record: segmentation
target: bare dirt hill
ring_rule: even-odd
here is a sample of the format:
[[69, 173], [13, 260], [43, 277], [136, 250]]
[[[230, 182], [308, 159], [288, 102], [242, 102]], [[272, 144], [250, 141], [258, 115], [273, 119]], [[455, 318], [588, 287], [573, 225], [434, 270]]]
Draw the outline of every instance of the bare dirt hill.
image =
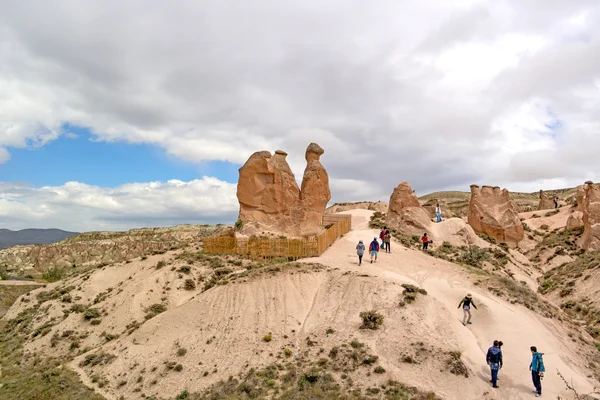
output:
[[55, 280], [73, 273], [78, 273], [81, 269], [120, 262], [138, 257], [164, 252], [168, 250], [186, 246], [190, 243], [199, 241], [203, 236], [213, 234], [225, 226], [191, 225], [180, 225], [175, 227], [134, 229], [126, 232], [89, 232], [70, 237], [60, 242], [47, 245], [14, 246], [0, 251], [0, 268], [14, 275], [22, 276], [31, 275], [35, 277], [51, 270]]
[[[0, 391], [20, 399], [31, 384], [25, 371], [51, 371], [82, 398], [91, 398], [91, 392], [78, 386], [70, 371], [76, 371], [85, 384], [107, 399], [236, 398], [295, 398], [480, 399], [530, 399], [529, 346], [534, 344], [543, 352], [548, 372], [544, 383], [545, 397], [565, 396], [564, 384], [555, 373], [557, 369], [581, 391], [590, 391], [597, 381], [598, 353], [588, 332], [572, 322], [569, 314], [529, 289], [545, 273], [519, 252], [506, 252], [492, 243], [484, 250], [437, 245], [429, 254], [416, 249], [414, 242], [392, 241], [392, 254], [380, 254], [378, 263], [358, 266], [354, 248], [359, 238], [367, 242], [378, 232], [368, 227], [373, 211], [353, 210], [353, 229], [320, 257], [293, 264], [280, 260], [268, 265], [230, 257], [224, 259], [197, 252], [199, 242], [192, 241], [184, 248], [96, 268], [21, 296], [4, 318], [0, 346], [4, 374]], [[485, 353], [494, 339], [504, 340], [505, 363], [499, 389], [490, 389]], [[458, 302], [469, 291], [477, 304], [473, 325], [462, 326]], [[378, 330], [361, 329], [360, 312], [375, 309], [384, 319]], [[15, 370], [8, 352], [23, 352], [20, 368]], [[510, 276], [510, 267], [523, 275], [523, 282]], [[509, 259], [505, 268], [493, 254]], [[535, 249], [542, 241], [541, 237], [532, 241]], [[476, 258], [485, 253], [493, 258]]]

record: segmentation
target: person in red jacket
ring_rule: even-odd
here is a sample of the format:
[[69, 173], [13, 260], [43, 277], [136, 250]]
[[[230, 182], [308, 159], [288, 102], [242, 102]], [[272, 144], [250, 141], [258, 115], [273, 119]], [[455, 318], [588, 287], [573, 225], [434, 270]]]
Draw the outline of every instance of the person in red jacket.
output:
[[428, 249], [429, 239], [427, 233], [424, 233], [423, 237], [421, 238], [422, 240], [423, 246], [423, 250], [427, 250]]
[[379, 249], [379, 244], [377, 238], [378, 237], [374, 237], [373, 241], [370, 243], [369, 250], [371, 258], [371, 263], [376, 262]]

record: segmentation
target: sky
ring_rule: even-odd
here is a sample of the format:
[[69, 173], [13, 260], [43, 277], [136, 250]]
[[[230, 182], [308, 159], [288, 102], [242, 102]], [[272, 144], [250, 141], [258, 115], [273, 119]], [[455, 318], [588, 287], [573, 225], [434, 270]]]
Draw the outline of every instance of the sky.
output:
[[86, 2], [60, 0], [45, 2], [25, 0], [3, 3], [0, 18], [0, 229], [59, 228], [74, 231], [115, 230], [186, 223], [233, 223], [237, 217], [236, 185], [239, 168], [254, 151], [283, 149], [298, 180], [305, 166], [304, 151], [311, 141], [326, 149], [321, 159], [330, 177], [332, 202], [388, 200], [396, 184], [407, 180], [419, 195], [442, 190], [469, 190], [469, 184], [498, 185], [517, 192], [568, 187], [600, 179], [600, 28], [600, 3], [596, 0], [382, 0], [370, 3], [356, 0], [255, 0], [248, 2], [213, 0], [167, 2], [152, 0]]

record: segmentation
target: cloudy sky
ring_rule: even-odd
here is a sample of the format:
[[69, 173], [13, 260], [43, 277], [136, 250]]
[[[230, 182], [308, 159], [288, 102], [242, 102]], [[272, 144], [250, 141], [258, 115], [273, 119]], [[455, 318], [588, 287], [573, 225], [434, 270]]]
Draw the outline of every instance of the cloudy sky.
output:
[[330, 175], [333, 201], [387, 200], [395, 185], [406, 179], [420, 194], [441, 190], [467, 190], [470, 183], [498, 185], [523, 192], [565, 187], [600, 178], [600, 6], [598, 0], [382, 0], [374, 2], [347, 0], [158, 1], [148, 0], [81, 2], [76, 0], [45, 2], [23, 0], [3, 3], [0, 18], [0, 228], [54, 227], [78, 231], [166, 225], [188, 222], [234, 222], [238, 207], [235, 195], [238, 168], [254, 151], [284, 149], [297, 178], [302, 176], [304, 149], [313, 140], [327, 150], [322, 160]]

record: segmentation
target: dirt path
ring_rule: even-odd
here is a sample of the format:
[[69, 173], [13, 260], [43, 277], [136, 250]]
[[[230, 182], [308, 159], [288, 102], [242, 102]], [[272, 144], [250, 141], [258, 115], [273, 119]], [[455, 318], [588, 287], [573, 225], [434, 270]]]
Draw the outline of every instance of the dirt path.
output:
[[[534, 345], [543, 353], [547, 372], [543, 382], [545, 398], [552, 398], [565, 394], [564, 384], [556, 374], [557, 370], [570, 379], [581, 392], [591, 391], [594, 385], [576, 365], [587, 365], [586, 360], [578, 360], [565, 343], [566, 333], [552, 321], [541, 317], [522, 306], [508, 303], [471, 284], [472, 277], [461, 267], [429, 256], [419, 251], [407, 249], [398, 243], [392, 242], [392, 254], [381, 253], [376, 264], [370, 264], [365, 254], [366, 262], [359, 268], [354, 248], [360, 238], [367, 245], [378, 232], [368, 228], [368, 221], [371, 211], [354, 210], [347, 212], [353, 215], [353, 230], [340, 239], [320, 257], [308, 260], [317, 262], [346, 271], [359, 271], [401, 282], [414, 282], [425, 288], [436, 301], [438, 309], [428, 314], [426, 323], [440, 323], [440, 318], [449, 327], [452, 338], [458, 340], [463, 356], [479, 367], [474, 378], [481, 384], [489, 385], [489, 371], [485, 362], [485, 355], [493, 340], [498, 339], [505, 343], [503, 350], [505, 365], [500, 374], [500, 390], [490, 389], [490, 398], [503, 399], [523, 399], [533, 397], [530, 373], [528, 368], [531, 357], [529, 346]], [[473, 310], [473, 325], [462, 326], [462, 312], [456, 308], [460, 300], [467, 292], [472, 293], [479, 310]]]

